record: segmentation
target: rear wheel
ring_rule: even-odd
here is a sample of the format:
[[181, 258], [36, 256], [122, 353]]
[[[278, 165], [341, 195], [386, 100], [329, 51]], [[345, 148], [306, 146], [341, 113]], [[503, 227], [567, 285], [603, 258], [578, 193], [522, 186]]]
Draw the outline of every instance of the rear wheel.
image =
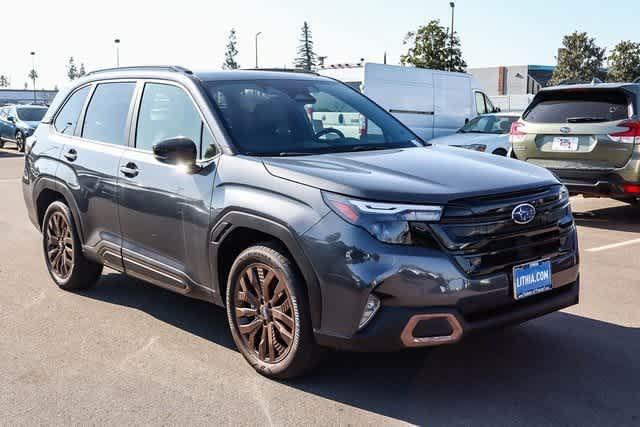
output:
[[102, 265], [90, 261], [84, 257], [73, 218], [67, 205], [59, 201], [55, 201], [48, 208], [45, 214], [42, 227], [43, 247], [46, 265], [51, 277], [60, 288], [67, 290], [86, 289], [96, 284], [102, 272]]
[[293, 263], [282, 249], [276, 245], [268, 243], [251, 247], [242, 252], [234, 262], [229, 275], [226, 299], [228, 318], [233, 338], [238, 348], [247, 361], [261, 374], [271, 378], [284, 379], [298, 376], [312, 369], [319, 359], [320, 350], [314, 340], [308, 304], [304, 290], [304, 284]]
[[18, 131], [15, 136], [16, 145], [19, 152], [24, 152], [25, 150], [25, 141], [24, 136], [22, 132]]
[[504, 148], [501, 148], [494, 150], [492, 154], [502, 156], [507, 156], [507, 150], [503, 149]]

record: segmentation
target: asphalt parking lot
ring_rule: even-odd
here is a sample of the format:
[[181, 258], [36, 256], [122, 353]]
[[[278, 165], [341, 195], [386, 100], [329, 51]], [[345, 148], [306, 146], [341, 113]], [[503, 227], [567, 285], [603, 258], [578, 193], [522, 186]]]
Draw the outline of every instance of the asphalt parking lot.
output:
[[573, 198], [582, 252], [582, 288], [580, 305], [510, 329], [472, 338], [456, 346], [389, 354], [334, 353], [312, 376], [282, 384], [259, 377], [235, 350], [222, 309], [106, 271], [97, 288], [75, 294], [59, 290], [48, 277], [42, 258], [39, 235], [27, 218], [20, 189], [23, 159], [11, 148], [0, 151], [0, 425], [48, 424], [298, 424], [388, 424], [520, 426], [525, 425], [640, 425], [640, 208], [601, 199]]

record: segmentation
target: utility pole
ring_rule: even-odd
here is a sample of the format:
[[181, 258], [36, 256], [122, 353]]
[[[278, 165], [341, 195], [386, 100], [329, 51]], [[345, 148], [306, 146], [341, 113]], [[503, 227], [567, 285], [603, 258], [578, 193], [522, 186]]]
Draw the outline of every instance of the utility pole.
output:
[[33, 83], [33, 101], [35, 105], [37, 101], [36, 96], [36, 81], [35, 60], [35, 52], [31, 50], [30, 54], [32, 59], [32, 68], [31, 75]]
[[455, 4], [452, 0], [452, 2], [450, 2], [451, 12], [451, 37], [450, 42], [449, 63], [449, 71], [452, 71], [453, 65], [453, 56], [454, 34], [454, 16]]
[[118, 38], [117, 37], [114, 41], [115, 46], [116, 50], [116, 66], [119, 67], [120, 67], [119, 54], [119, 49], [120, 39]]
[[258, 38], [262, 33], [263, 32], [259, 32], [255, 34], [255, 68], [257, 69], [259, 68], [258, 61]]

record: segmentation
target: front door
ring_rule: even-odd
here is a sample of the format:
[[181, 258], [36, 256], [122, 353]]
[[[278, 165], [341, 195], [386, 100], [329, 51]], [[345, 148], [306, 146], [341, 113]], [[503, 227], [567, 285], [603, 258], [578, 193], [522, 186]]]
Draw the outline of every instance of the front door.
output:
[[[210, 133], [191, 97], [183, 88], [172, 84], [146, 82], [136, 116], [137, 120], [134, 135], [134, 146], [128, 149], [120, 162], [118, 185], [119, 189], [119, 215], [123, 239], [122, 252], [126, 273], [179, 292], [189, 292], [194, 285], [210, 283], [209, 266], [205, 256], [208, 244], [209, 210], [216, 168], [214, 144]], [[177, 136], [190, 138], [198, 145], [199, 157], [205, 167], [196, 173], [174, 165], [169, 165], [156, 159], [153, 153], [153, 146], [160, 141]]]

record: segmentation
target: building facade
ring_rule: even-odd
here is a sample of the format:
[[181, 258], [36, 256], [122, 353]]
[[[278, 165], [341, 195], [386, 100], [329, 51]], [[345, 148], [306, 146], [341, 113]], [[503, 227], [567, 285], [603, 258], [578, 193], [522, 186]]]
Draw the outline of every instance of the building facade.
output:
[[25, 89], [0, 89], [0, 105], [15, 104], [34, 104], [49, 105], [57, 93], [57, 90], [36, 90], [36, 91]]

